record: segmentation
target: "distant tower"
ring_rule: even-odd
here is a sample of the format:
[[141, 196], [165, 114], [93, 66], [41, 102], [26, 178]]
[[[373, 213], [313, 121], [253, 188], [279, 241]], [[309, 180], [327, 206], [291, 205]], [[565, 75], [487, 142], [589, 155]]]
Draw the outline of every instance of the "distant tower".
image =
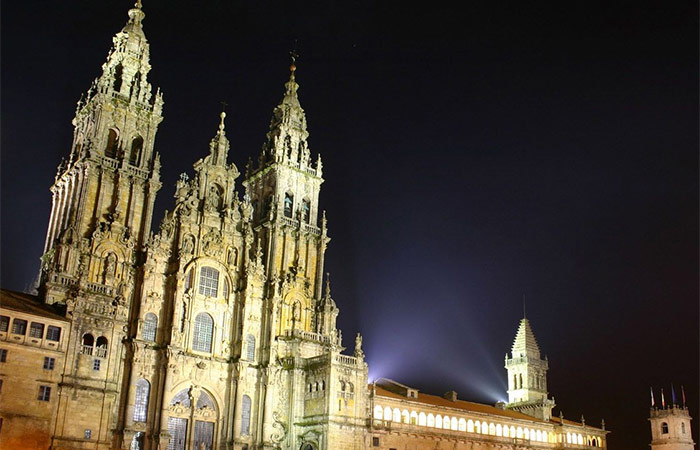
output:
[[523, 318], [520, 322], [512, 348], [511, 358], [506, 353], [505, 366], [508, 372], [509, 400], [506, 408], [518, 411], [548, 421], [551, 417], [551, 411], [555, 404], [554, 399], [548, 399], [546, 373], [548, 369], [548, 359], [540, 359], [540, 350], [533, 332], [527, 319]]
[[652, 440], [650, 445], [652, 450], [693, 450], [695, 447], [692, 439], [691, 428], [690, 424], [691, 420], [687, 407], [676, 404], [675, 398], [672, 399], [672, 403], [668, 408], [663, 399], [663, 391], [661, 408], [657, 408], [654, 404], [652, 392], [652, 405], [649, 419], [651, 427]]

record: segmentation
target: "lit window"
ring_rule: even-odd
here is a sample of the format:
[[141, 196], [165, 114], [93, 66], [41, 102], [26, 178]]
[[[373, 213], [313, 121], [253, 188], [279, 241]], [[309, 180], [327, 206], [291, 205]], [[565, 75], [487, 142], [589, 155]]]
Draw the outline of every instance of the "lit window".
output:
[[147, 313], [144, 318], [143, 326], [142, 331], [142, 338], [147, 341], [153, 342], [156, 338], [157, 324], [158, 320], [156, 315], [152, 313]]
[[246, 435], [250, 434], [250, 427], [251, 405], [251, 400], [249, 396], [243, 394], [242, 401], [241, 424], [241, 434]]
[[14, 319], [12, 327], [12, 332], [13, 334], [24, 335], [26, 334], [27, 326], [27, 322], [26, 320], [18, 319]]
[[30, 328], [30, 334], [29, 332], [30, 337], [41, 338], [43, 337], [44, 328], [44, 324], [33, 322], [32, 321]]
[[213, 327], [213, 319], [207, 313], [201, 313], [196, 316], [195, 320], [193, 342], [193, 350], [205, 352], [211, 352], [212, 347]]
[[91, 439], [91, 429], [85, 429], [84, 432], [84, 438], [87, 439]]
[[135, 401], [133, 420], [135, 422], [146, 422], [146, 420], [150, 389], [150, 383], [144, 379], [140, 379], [136, 382]]
[[9, 328], [9, 324], [10, 318], [7, 316], [0, 316], [0, 332], [7, 332]]
[[218, 287], [219, 273], [216, 269], [209, 267], [202, 267], [200, 274], [199, 289], [199, 293], [206, 296], [214, 297], [217, 295]]
[[43, 369], [48, 370], [54, 370], [55, 362], [55, 358], [51, 357], [46, 357], [44, 358]]
[[293, 216], [293, 195], [289, 194], [285, 194], [284, 205], [284, 216], [290, 218], [294, 217]]
[[52, 341], [58, 341], [60, 340], [61, 332], [61, 328], [59, 327], [49, 325], [47, 329], [46, 335], [46, 339]]
[[93, 362], [93, 370], [98, 371], [100, 370], [101, 366], [101, 360], [99, 359], [94, 359]]
[[38, 400], [43, 401], [50, 401], [51, 387], [42, 385], [39, 388]]

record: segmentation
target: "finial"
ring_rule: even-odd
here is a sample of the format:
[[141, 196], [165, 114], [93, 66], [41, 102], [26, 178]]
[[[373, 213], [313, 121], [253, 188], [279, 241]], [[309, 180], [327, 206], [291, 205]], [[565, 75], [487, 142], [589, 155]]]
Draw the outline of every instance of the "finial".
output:
[[330, 273], [327, 272], [326, 275], [326, 296], [329, 297], [330, 295]]
[[604, 430], [605, 430], [605, 420], [603, 419], [601, 419], [601, 429]]
[[135, 4], [134, 3], [134, 7], [138, 9], [142, 9], [142, 0], [137, 0]]
[[297, 39], [294, 40], [294, 45], [293, 49], [289, 52], [291, 59], [291, 63], [290, 70], [293, 76], [294, 71], [295, 73], [296, 67], [296, 59], [300, 56], [297, 52]]
[[650, 387], [651, 401], [651, 408], [654, 408], [655, 406], [655, 400], [654, 396], [653, 389], [654, 388]]
[[585, 419], [583, 413], [581, 416], [581, 422], [584, 427], [585, 425]]
[[225, 125], [224, 120], [226, 116], [226, 113], [222, 111], [220, 114], [220, 118], [219, 131], [222, 132], [224, 131]]
[[522, 294], [523, 312], [523, 318], [526, 319], [526, 307], [525, 294]]

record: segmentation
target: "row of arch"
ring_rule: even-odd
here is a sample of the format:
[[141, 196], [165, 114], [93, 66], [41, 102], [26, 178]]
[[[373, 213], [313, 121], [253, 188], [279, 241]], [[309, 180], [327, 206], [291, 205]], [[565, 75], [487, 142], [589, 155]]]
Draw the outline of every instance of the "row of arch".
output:
[[[129, 164], [135, 166], [139, 166], [143, 149], [144, 139], [139, 135], [135, 135], [131, 141], [131, 144], [128, 151], [125, 155]], [[114, 159], [118, 157], [119, 149], [118, 145], [119, 135], [119, 131], [115, 128], [111, 128], [108, 133], [107, 141], [104, 152], [106, 157]]]
[[522, 439], [528, 439], [532, 441], [554, 443], [563, 442], [580, 445], [587, 445], [597, 447], [603, 446], [601, 438], [596, 436], [586, 436], [586, 440], [581, 433], [556, 434], [550, 431], [511, 425], [496, 424], [492, 422], [445, 416], [437, 414], [428, 413], [404, 410], [376, 405], [373, 414], [375, 419], [429, 427], [448, 430]]
[[[663, 422], [661, 425], [661, 433], [664, 434], [669, 434], [669, 426], [667, 422]], [[684, 434], [686, 433], [686, 426], [684, 422], [681, 422], [680, 427], [681, 433]]]
[[95, 339], [93, 335], [89, 333], [85, 333], [82, 337], [82, 342], [81, 353], [89, 355], [93, 355], [102, 358], [106, 358], [108, 349], [108, 340], [105, 336], [101, 336]]

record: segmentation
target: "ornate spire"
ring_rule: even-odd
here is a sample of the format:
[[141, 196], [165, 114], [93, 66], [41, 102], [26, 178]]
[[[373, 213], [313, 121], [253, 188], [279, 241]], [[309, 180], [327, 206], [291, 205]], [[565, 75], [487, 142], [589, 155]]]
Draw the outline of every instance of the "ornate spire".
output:
[[307, 141], [308, 135], [306, 117], [298, 98], [299, 85], [296, 81], [295, 75], [297, 70], [296, 63], [297, 54], [292, 52], [292, 61], [289, 78], [285, 85], [285, 93], [279, 104], [275, 107], [261, 157], [261, 165], [273, 162], [279, 162], [306, 169], [312, 169], [309, 150]]
[[512, 346], [512, 354], [513, 358], [524, 356], [539, 359], [540, 357], [540, 350], [537, 342], [529, 323], [528, 319], [522, 318]]
[[218, 131], [210, 143], [210, 156], [207, 157], [209, 163], [213, 165], [225, 166], [227, 162], [227, 156], [230, 145], [225, 133], [225, 124], [224, 122], [226, 114], [223, 110], [220, 114], [220, 121]]

